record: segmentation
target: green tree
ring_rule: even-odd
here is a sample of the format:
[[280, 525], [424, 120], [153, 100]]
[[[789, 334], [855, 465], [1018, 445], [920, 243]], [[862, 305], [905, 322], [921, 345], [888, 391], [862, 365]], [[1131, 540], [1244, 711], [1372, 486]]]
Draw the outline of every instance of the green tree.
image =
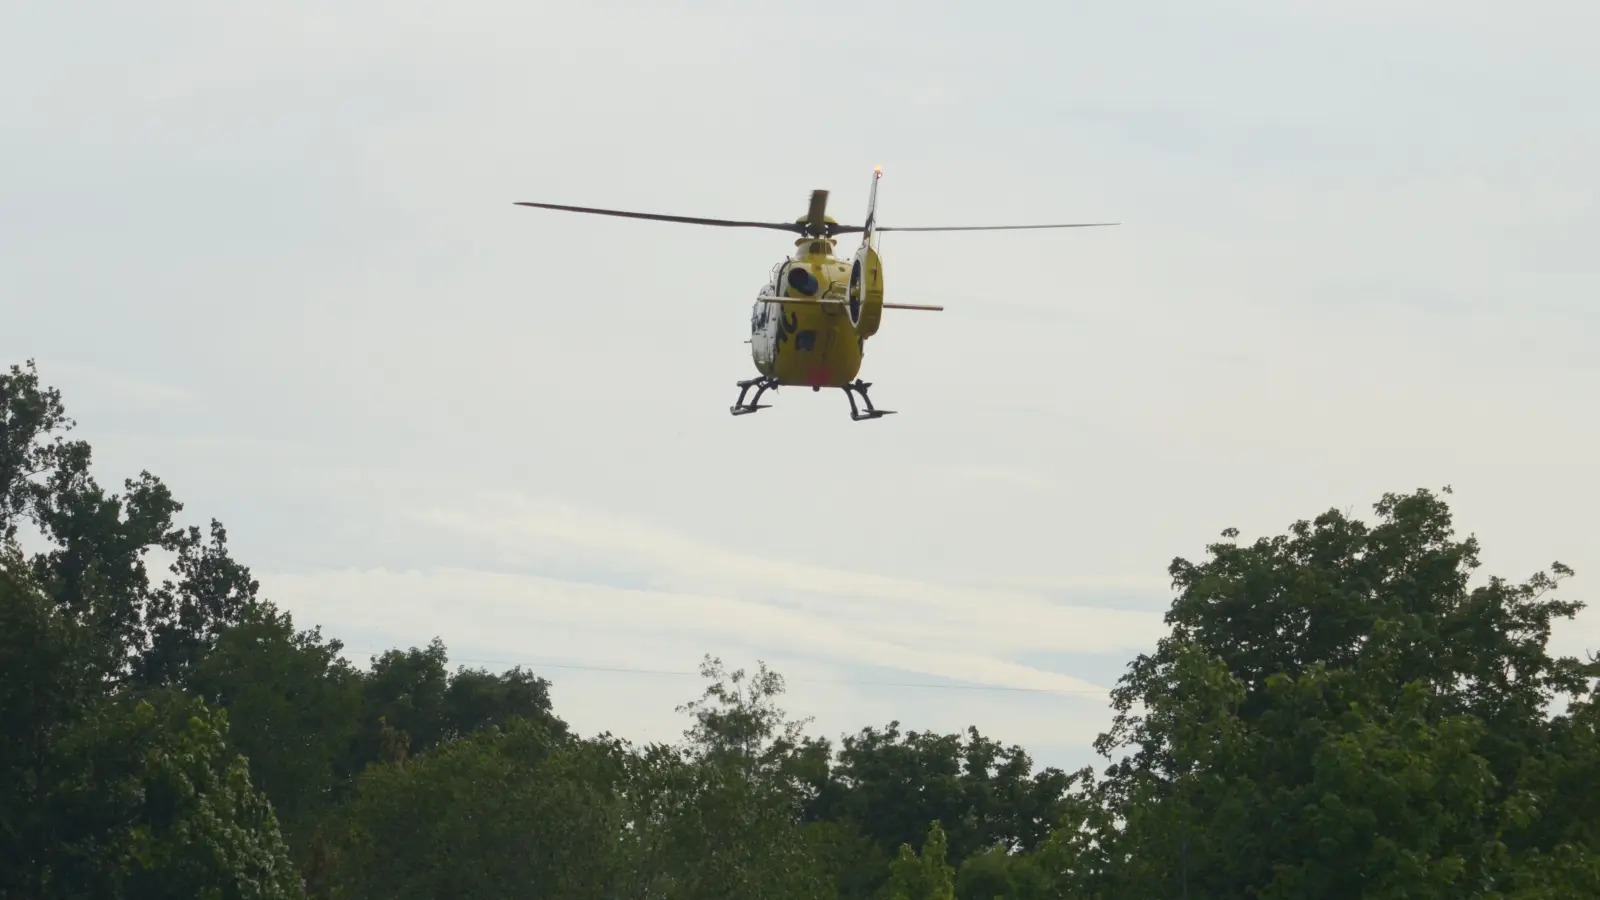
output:
[[53, 473], [71, 468], [73, 457], [87, 454], [87, 446], [79, 442], [68, 444], [63, 434], [75, 425], [66, 415], [59, 389], [41, 387], [34, 361], [30, 360], [23, 366], [11, 365], [8, 372], [0, 375], [0, 539], [9, 544], [16, 539], [24, 523], [39, 518], [39, 504], [48, 494], [43, 481]]
[[540, 725], [513, 718], [503, 727], [492, 727], [438, 746], [401, 764], [375, 766], [364, 773], [333, 852], [331, 881], [333, 897], [393, 899], [451, 897], [479, 900], [522, 897], [609, 898], [629, 895], [618, 888], [627, 871], [620, 788], [628, 766], [621, 745], [607, 740], [579, 741], [557, 737]]
[[1032, 760], [1020, 746], [1005, 746], [970, 727], [964, 735], [900, 731], [898, 721], [884, 729], [868, 728], [844, 739], [829, 777], [836, 789], [820, 792], [811, 810], [816, 818], [854, 822], [887, 854], [922, 837], [929, 821], [938, 820], [947, 836], [950, 861], [958, 866], [969, 856], [999, 845], [1009, 850], [1028, 851], [1040, 848], [1062, 817], [1076, 813], [1072, 790], [1085, 773], [1068, 774], [1051, 767], [1034, 772]]
[[636, 755], [628, 790], [632, 832], [636, 837], [634, 895], [669, 900], [732, 900], [754, 896], [816, 900], [833, 896], [831, 880], [821, 864], [817, 846], [800, 821], [804, 784], [790, 774], [788, 763], [802, 739], [803, 722], [791, 721], [776, 701], [784, 689], [782, 678], [761, 665], [753, 680], [742, 669], [728, 674], [719, 660], [707, 656], [701, 672], [711, 682], [700, 699], [679, 708], [694, 719], [683, 746], [650, 745]]
[[207, 710], [203, 703], [174, 700], [164, 710], [146, 701], [113, 702], [66, 735], [53, 756], [41, 832], [50, 842], [41, 849], [41, 892], [49, 896], [111, 898], [173, 898], [213, 897], [243, 900], [303, 897], [300, 875], [280, 834], [270, 802], [252, 786], [247, 763], [227, 746], [225, 713]]
[[188, 691], [230, 714], [229, 743], [249, 759], [254, 782], [271, 800], [296, 856], [303, 858], [318, 822], [347, 792], [347, 774], [340, 769], [358, 730], [362, 698], [362, 675], [341, 658], [342, 643], [323, 639], [319, 629], [297, 631], [290, 615], [263, 601], [249, 606], [238, 623], [221, 629], [212, 648], [197, 660], [187, 680]]
[[[223, 625], [235, 622], [256, 596], [257, 585], [247, 570], [230, 558], [222, 524], [212, 521], [207, 541], [198, 528], [177, 528], [173, 519], [183, 508], [159, 479], [147, 472], [124, 482], [125, 494], [106, 493], [90, 472], [92, 453], [88, 442], [65, 439], [75, 423], [67, 417], [58, 390], [42, 388], [32, 361], [25, 368], [14, 365], [0, 379], [0, 538], [14, 550], [20, 531], [25, 527], [46, 543], [47, 549], [26, 560], [32, 577], [57, 603], [100, 630], [99, 639], [121, 651], [108, 675], [153, 687], [179, 682]], [[143, 558], [156, 547], [177, 556], [169, 571], [176, 577], [153, 585]]]
[[0, 673], [0, 767], [0, 896], [25, 896], [36, 893], [52, 847], [41, 825], [48, 821], [47, 808], [59, 748], [67, 735], [82, 725], [106, 690], [104, 673], [112, 664], [109, 650], [92, 631], [61, 612], [24, 572], [16, 550], [11, 548], [0, 561]]
[[955, 896], [961, 900], [1046, 900], [1055, 896], [1055, 884], [1037, 853], [1015, 853], [1000, 844], [984, 852], [971, 855], [957, 869], [954, 885]]
[[[1446, 502], [1431, 492], [1383, 496], [1371, 525], [1333, 511], [1247, 545], [1230, 529], [1202, 563], [1174, 560], [1170, 635], [1132, 663], [1113, 696], [1114, 723], [1096, 747], [1114, 760], [1103, 777], [1035, 768], [1025, 751], [969, 729], [956, 735], [867, 728], [833, 746], [782, 709], [783, 679], [763, 663], [751, 674], [704, 658], [705, 693], [681, 708], [691, 719], [680, 745], [636, 748], [606, 736], [582, 740], [552, 713], [548, 682], [524, 670], [451, 669], [443, 641], [379, 654], [363, 672], [341, 659], [342, 647], [262, 599], [248, 569], [230, 557], [223, 526], [180, 527], [181, 504], [148, 472], [109, 493], [90, 474], [91, 451], [31, 363], [0, 375], [0, 748], [0, 896], [277, 898], [324, 897], [632, 897], [641, 900], [1066, 900], [1110, 896], [1535, 900], [1600, 896], [1600, 665], [1549, 653], [1550, 627], [1582, 608], [1555, 595], [1571, 572], [1559, 563], [1521, 583], [1479, 576], [1477, 541], [1456, 537]], [[158, 548], [176, 560], [157, 584], [145, 561]]]
[[459, 668], [453, 675], [448, 668], [448, 650], [437, 636], [425, 648], [392, 649], [372, 658], [369, 671], [363, 675], [361, 726], [344, 769], [353, 775], [370, 763], [385, 758], [384, 746], [398, 742], [404, 745], [406, 754], [418, 754], [474, 731], [520, 718], [538, 723], [555, 735], [567, 734], [567, 725], [552, 713], [548, 682], [518, 667], [498, 675], [479, 669]]
[[951, 864], [959, 868], [968, 857], [998, 846], [1021, 853], [1042, 847], [1062, 817], [1082, 816], [1083, 798], [1071, 790], [1084, 773], [1069, 775], [1051, 767], [1037, 772], [1023, 748], [1003, 745], [971, 728], [966, 734], [902, 733], [897, 722], [882, 730], [870, 728], [845, 738], [836, 756], [829, 742], [804, 735], [805, 721], [791, 721], [778, 704], [783, 679], [762, 665], [752, 678], [742, 671], [727, 673], [720, 660], [707, 656], [701, 672], [711, 683], [700, 700], [680, 708], [694, 717], [694, 725], [685, 735], [698, 759], [725, 761], [772, 781], [798, 801], [811, 855], [825, 862], [840, 897], [865, 898], [882, 893], [900, 846], [922, 841], [930, 821], [939, 821]]
[[0, 658], [7, 676], [0, 683], [0, 721], [6, 722], [0, 753], [0, 896], [79, 897], [151, 897], [288, 898], [300, 896], [300, 884], [267, 799], [251, 786], [247, 762], [227, 746], [225, 714], [171, 692], [157, 692], [146, 701], [112, 688], [103, 674], [108, 649], [101, 630], [63, 609], [16, 567], [13, 556], [0, 574]]
[[634, 895], [669, 900], [729, 900], [754, 896], [800, 900], [822, 900], [832, 895], [829, 880], [798, 819], [796, 798], [783, 785], [767, 777], [749, 778], [742, 769], [727, 762], [698, 759], [679, 748], [657, 745], [645, 748], [637, 755], [628, 789], [631, 831], [635, 838]]
[[1180, 593], [1166, 619], [1173, 629], [1152, 654], [1137, 658], [1113, 695], [1116, 723], [1097, 745], [1108, 757], [1119, 746], [1132, 751], [1109, 769], [1100, 795], [1122, 827], [1097, 829], [1087, 888], [1212, 897], [1452, 896], [1509, 889], [1533, 847], [1531, 823], [1546, 817], [1532, 805], [1521, 775], [1551, 755], [1549, 704], [1556, 695], [1581, 696], [1587, 688], [1582, 662], [1549, 656], [1545, 648], [1552, 620], [1572, 616], [1581, 606], [1549, 597], [1565, 566], [1516, 586], [1496, 577], [1470, 587], [1478, 549], [1475, 539], [1455, 540], [1447, 506], [1429, 491], [1387, 496], [1375, 506], [1380, 521], [1372, 527], [1334, 511], [1253, 545], [1213, 544], [1203, 565], [1177, 559], [1170, 569]]
[[496, 674], [480, 668], [458, 667], [451, 677], [442, 700], [441, 731], [447, 737], [458, 737], [517, 718], [539, 723], [554, 735], [561, 736], [568, 732], [567, 724], [554, 715], [549, 691], [550, 682], [518, 666]]
[[752, 776], [759, 771], [782, 768], [785, 761], [801, 744], [805, 727], [810, 720], [790, 720], [776, 701], [785, 691], [784, 678], [761, 662], [753, 679], [742, 669], [728, 673], [720, 659], [707, 655], [701, 663], [700, 674], [710, 682], [700, 698], [682, 706], [677, 711], [691, 715], [694, 723], [685, 733], [689, 749], [697, 758], [714, 763], [728, 763]]
[[889, 900], [954, 900], [954, 868], [947, 863], [947, 841], [945, 832], [938, 820], [934, 820], [929, 828], [920, 855], [908, 843], [901, 845], [897, 857], [891, 865], [888, 889]]

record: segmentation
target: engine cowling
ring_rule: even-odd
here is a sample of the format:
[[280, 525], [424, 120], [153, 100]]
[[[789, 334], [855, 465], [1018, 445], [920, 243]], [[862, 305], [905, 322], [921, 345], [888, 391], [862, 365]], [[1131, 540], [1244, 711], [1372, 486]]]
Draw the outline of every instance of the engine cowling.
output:
[[883, 309], [884, 292], [882, 263], [878, 253], [869, 245], [865, 244], [858, 249], [852, 262], [846, 297], [846, 308], [852, 325], [861, 337], [870, 337], [876, 333], [880, 326]]

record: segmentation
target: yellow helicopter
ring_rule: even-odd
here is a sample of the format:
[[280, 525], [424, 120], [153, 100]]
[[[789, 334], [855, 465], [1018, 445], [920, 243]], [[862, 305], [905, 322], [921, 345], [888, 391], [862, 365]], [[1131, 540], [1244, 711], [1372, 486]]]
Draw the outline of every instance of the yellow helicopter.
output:
[[[829, 191], [813, 190], [807, 215], [792, 222], [756, 222], [655, 214], [520, 201], [516, 205], [564, 211], [713, 226], [775, 229], [799, 234], [794, 255], [777, 263], [755, 302], [751, 320], [751, 355], [759, 377], [737, 382], [740, 393], [730, 412], [737, 417], [771, 406], [759, 402], [764, 392], [784, 386], [843, 389], [849, 399], [852, 421], [876, 419], [895, 411], [875, 408], [867, 394], [871, 384], [857, 378], [864, 356], [864, 342], [879, 331], [883, 309], [942, 311], [944, 307], [884, 302], [883, 268], [876, 237], [879, 232], [964, 231], [1099, 227], [1120, 223], [1089, 223], [1032, 225], [900, 227], [875, 225], [877, 185], [882, 176], [882, 167], [875, 168], [863, 226], [840, 225], [825, 213]], [[834, 256], [835, 235], [861, 233], [861, 244], [849, 263]], [[757, 391], [747, 403], [745, 397], [752, 387]], [[858, 394], [865, 409], [856, 403]]]

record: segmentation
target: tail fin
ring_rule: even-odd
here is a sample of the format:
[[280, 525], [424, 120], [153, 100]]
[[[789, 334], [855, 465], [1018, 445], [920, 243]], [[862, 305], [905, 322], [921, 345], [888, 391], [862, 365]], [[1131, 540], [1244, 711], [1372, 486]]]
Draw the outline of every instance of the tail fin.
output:
[[869, 246], [875, 231], [875, 213], [878, 182], [882, 174], [882, 167], [875, 167], [873, 175], [873, 179], [869, 195], [868, 205], [863, 230], [862, 246]]

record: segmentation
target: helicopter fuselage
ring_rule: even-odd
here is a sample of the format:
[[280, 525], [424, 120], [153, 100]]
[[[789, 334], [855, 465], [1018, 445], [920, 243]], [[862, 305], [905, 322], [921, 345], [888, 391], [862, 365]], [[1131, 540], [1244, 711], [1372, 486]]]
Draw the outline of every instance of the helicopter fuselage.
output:
[[782, 385], [836, 389], [852, 382], [861, 370], [867, 333], [852, 318], [848, 301], [853, 261], [837, 259], [832, 253], [832, 240], [802, 239], [795, 255], [776, 264], [760, 296], [796, 299], [791, 303], [758, 299], [752, 310], [750, 347], [753, 361], [758, 372]]

